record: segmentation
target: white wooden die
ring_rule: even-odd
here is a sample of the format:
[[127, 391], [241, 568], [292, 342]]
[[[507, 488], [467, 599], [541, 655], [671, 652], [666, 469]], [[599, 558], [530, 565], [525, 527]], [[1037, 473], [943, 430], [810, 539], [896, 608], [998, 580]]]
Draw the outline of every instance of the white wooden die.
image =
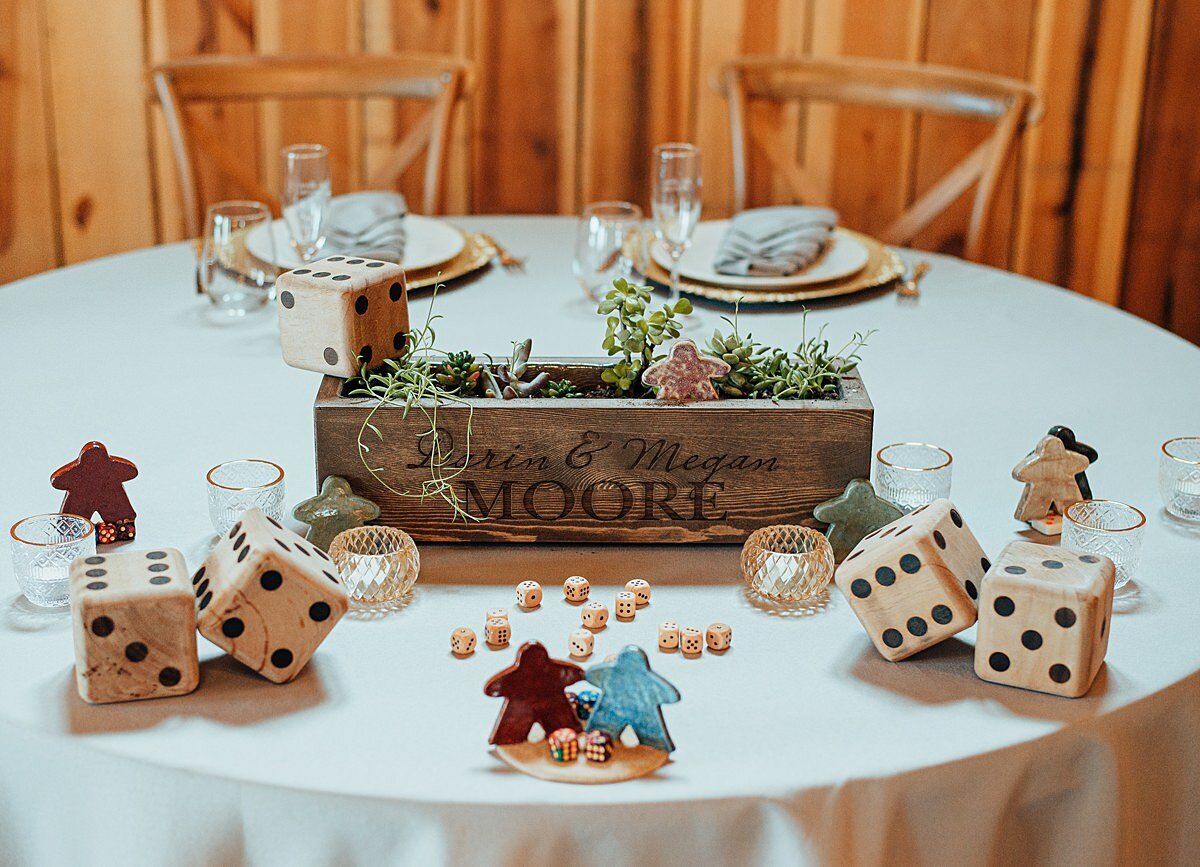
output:
[[651, 586], [645, 579], [631, 579], [625, 586], [625, 590], [634, 593], [637, 607], [643, 607], [649, 604], [651, 596]]
[[587, 579], [581, 576], [572, 576], [567, 578], [563, 585], [564, 598], [569, 602], [576, 603], [580, 603], [586, 601], [590, 593], [590, 584]]
[[629, 620], [633, 619], [636, 613], [636, 597], [634, 593], [627, 591], [621, 591], [616, 594], [615, 603], [615, 615], [620, 620]]
[[983, 582], [974, 662], [976, 674], [984, 680], [1069, 697], [1080, 697], [1089, 690], [1104, 660], [1108, 644], [1116, 568], [1108, 557], [1016, 540], [1005, 547]]
[[704, 644], [704, 635], [701, 630], [695, 627], [683, 627], [680, 632], [680, 649], [685, 656], [695, 656], [702, 652]]
[[346, 256], [331, 256], [278, 276], [277, 284], [280, 340], [285, 362], [294, 367], [342, 377], [355, 376], [362, 367], [376, 366], [384, 360], [401, 354], [409, 327], [409, 320], [404, 270], [396, 264]]
[[485, 621], [493, 619], [501, 619], [505, 621], [509, 621], [509, 615], [508, 610], [502, 607], [497, 607], [486, 610]]
[[502, 648], [508, 645], [511, 638], [511, 628], [507, 619], [491, 618], [485, 622], [485, 642], [492, 648]]
[[454, 630], [451, 635], [451, 649], [452, 653], [458, 656], [468, 656], [474, 652], [476, 646], [477, 638], [475, 632], [471, 629], [467, 627], [459, 627]]
[[591, 632], [585, 629], [580, 629], [570, 633], [568, 640], [569, 654], [575, 658], [584, 659], [590, 656], [593, 651], [595, 638]]
[[706, 642], [707, 648], [711, 651], [722, 652], [727, 650], [731, 647], [732, 631], [729, 625], [722, 623], [712, 623], [706, 631]]
[[248, 510], [219, 541], [192, 580], [197, 609], [197, 627], [202, 635], [239, 661], [275, 683], [284, 683], [296, 677], [349, 607], [348, 596], [328, 555], [256, 508]]
[[543, 592], [539, 582], [528, 580], [517, 585], [516, 592], [517, 604], [521, 607], [527, 609], [534, 609], [540, 606], [543, 596]]
[[658, 628], [658, 646], [661, 651], [670, 652], [678, 649], [680, 645], [680, 629], [677, 623], [670, 621], [665, 621], [660, 624]]
[[836, 583], [881, 655], [892, 661], [902, 660], [972, 626], [976, 620], [976, 602], [983, 577], [991, 564], [958, 511], [949, 500], [941, 499], [922, 507], [867, 535], [852, 551], [834, 573]]
[[583, 626], [592, 630], [601, 630], [606, 627], [609, 616], [609, 610], [604, 603], [595, 600], [585, 603], [581, 611], [581, 621]]
[[196, 688], [199, 679], [194, 602], [187, 584], [187, 570], [182, 555], [174, 548], [83, 556], [73, 561], [69, 569], [70, 597], [76, 665], [76, 684], [80, 697], [93, 704], [187, 694]]

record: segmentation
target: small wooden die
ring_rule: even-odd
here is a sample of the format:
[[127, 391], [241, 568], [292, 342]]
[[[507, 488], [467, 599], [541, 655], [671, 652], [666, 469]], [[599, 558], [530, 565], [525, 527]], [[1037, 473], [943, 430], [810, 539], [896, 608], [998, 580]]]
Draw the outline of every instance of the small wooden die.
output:
[[590, 656], [593, 651], [595, 638], [591, 632], [585, 629], [579, 629], [570, 633], [568, 641], [569, 651], [570, 656], [575, 658], [584, 659]]
[[506, 647], [511, 639], [511, 629], [508, 620], [497, 618], [490, 618], [485, 625], [485, 640], [489, 647], [496, 649]]
[[680, 643], [680, 628], [677, 623], [670, 621], [665, 621], [658, 626], [658, 646], [661, 651], [674, 651], [679, 649]]
[[500, 607], [496, 607], [487, 610], [485, 617], [485, 621], [493, 619], [500, 619], [505, 621], [509, 621], [509, 613], [507, 609]]
[[590, 591], [590, 584], [587, 579], [581, 576], [572, 576], [567, 578], [563, 585], [564, 598], [569, 602], [576, 603], [581, 603], [587, 601]]
[[616, 594], [615, 607], [615, 613], [617, 618], [621, 620], [629, 620], [633, 619], [636, 613], [636, 597], [634, 593], [627, 591], [621, 591]]
[[637, 607], [643, 607], [649, 604], [651, 596], [651, 585], [645, 580], [640, 578], [629, 580], [625, 586], [625, 590], [634, 594]]
[[713, 651], [722, 652], [728, 650], [731, 645], [732, 634], [731, 627], [726, 624], [717, 622], [710, 625], [706, 632], [706, 643], [708, 650]]
[[1031, 529], [1044, 536], [1060, 536], [1062, 533], [1062, 516], [1051, 513], [1042, 518], [1029, 521]]
[[459, 627], [454, 630], [451, 635], [451, 650], [454, 655], [463, 657], [468, 656], [474, 652], [476, 646], [477, 638], [475, 633], [472, 629], [465, 627]]
[[704, 635], [701, 630], [695, 627], [683, 627], [680, 632], [680, 648], [685, 656], [694, 656], [698, 655], [702, 652], [704, 644]]
[[535, 609], [540, 606], [543, 596], [543, 592], [539, 583], [531, 580], [526, 580], [517, 585], [516, 592], [517, 602], [520, 607], [526, 609]]
[[609, 615], [609, 611], [606, 605], [598, 601], [588, 601], [583, 607], [581, 611], [581, 620], [584, 627], [593, 630], [600, 630], [606, 627]]

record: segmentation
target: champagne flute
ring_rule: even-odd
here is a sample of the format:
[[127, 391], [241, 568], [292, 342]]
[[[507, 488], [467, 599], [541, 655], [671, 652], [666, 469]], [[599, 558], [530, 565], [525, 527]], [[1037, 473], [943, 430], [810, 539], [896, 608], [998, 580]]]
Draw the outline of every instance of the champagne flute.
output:
[[284, 186], [282, 201], [283, 216], [291, 233], [292, 246], [303, 262], [312, 261], [326, 242], [326, 224], [330, 213], [331, 183], [327, 148], [318, 144], [297, 144], [282, 150]]
[[666, 249], [671, 259], [670, 292], [670, 303], [674, 304], [679, 298], [679, 260], [690, 244], [692, 235], [701, 213], [701, 187], [700, 148], [688, 143], [666, 143], [655, 148], [653, 161], [652, 206], [656, 235]]
[[202, 248], [198, 264], [198, 275], [200, 286], [218, 311], [231, 318], [236, 318], [263, 307], [272, 299], [276, 274], [274, 266], [251, 255], [246, 248], [246, 237], [257, 226], [267, 226], [263, 236], [263, 243], [270, 262], [275, 260], [274, 239], [270, 230], [271, 212], [266, 204], [254, 201], [227, 201], [215, 204], [207, 210]]

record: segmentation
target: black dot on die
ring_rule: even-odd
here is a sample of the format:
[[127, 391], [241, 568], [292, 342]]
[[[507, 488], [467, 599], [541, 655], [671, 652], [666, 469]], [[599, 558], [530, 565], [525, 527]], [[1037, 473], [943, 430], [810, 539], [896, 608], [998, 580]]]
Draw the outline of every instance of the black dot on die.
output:
[[245, 542], [246, 534], [242, 533], [235, 541], [233, 547], [235, 551], [241, 548]]
[[896, 534], [896, 538], [902, 535], [911, 529], [911, 524], [910, 526], [906, 526], [898, 531]]
[[368, 306], [368, 300], [365, 295], [361, 295], [355, 300], [354, 307], [356, 314], [363, 315], [367, 312]]
[[104, 589], [108, 587], [107, 583], [103, 581], [94, 581], [87, 584], [86, 588], [90, 590], [100, 590]]
[[902, 570], [909, 574], [915, 574], [921, 567], [921, 561], [915, 554], [907, 554], [901, 557], [899, 565]]
[[1100, 632], [1100, 637], [1104, 638], [1106, 632], [1107, 622], [1107, 617], [1106, 615], [1102, 621], [1102, 624]]
[[331, 261], [338, 262], [343, 261], [346, 257], [338, 255], [340, 256], [336, 256], [328, 257], [325, 261]]
[[981, 566], [985, 573], [990, 570], [991, 566], [991, 562], [984, 556], [981, 560]]
[[170, 577], [165, 575], [156, 575], [150, 579], [150, 583], [154, 585], [162, 585], [166, 584], [170, 582]]
[[281, 648], [273, 652], [270, 657], [272, 665], [280, 669], [285, 668], [291, 665], [294, 657], [291, 651], [285, 648]]
[[1071, 674], [1070, 670], [1066, 665], [1060, 664], [1053, 664], [1049, 670], [1049, 677], [1056, 683], [1063, 684], [1070, 680]]
[[113, 632], [114, 626], [112, 619], [106, 616], [101, 616], [94, 619], [91, 624], [91, 630], [96, 636], [103, 637], [107, 636]]
[[291, 550], [288, 545], [279, 539], [275, 539], [278, 545], [284, 550], [290, 553]]
[[906, 626], [909, 632], [915, 636], [922, 636], [926, 634], [928, 630], [927, 622], [922, 618], [918, 617], [912, 617], [908, 619]]
[[239, 618], [233, 617], [223, 622], [221, 628], [223, 634], [229, 638], [236, 638], [243, 634], [244, 630], [244, 622]]
[[1056, 610], [1054, 617], [1055, 621], [1060, 627], [1069, 628], [1075, 624], [1077, 619], [1075, 612], [1071, 609], [1066, 607], [1062, 607]]
[[148, 656], [148, 649], [147, 645], [141, 642], [132, 642], [125, 647], [125, 655], [128, 660], [135, 663], [143, 661]]
[[241, 521], [236, 522], [230, 530], [228, 536], [229, 539], [233, 539], [240, 531], [242, 525]]
[[963, 525], [963, 520], [959, 512], [955, 509], [950, 509], [950, 515], [951, 519], [957, 528], [961, 528]]
[[374, 261], [366, 263], [366, 267], [371, 268], [375, 268], [382, 267], [385, 263], [378, 261]]
[[994, 652], [989, 657], [988, 661], [991, 668], [996, 671], [1001, 672], [1007, 671], [1011, 664], [1009, 657], [1005, 654], [1001, 652]]
[[875, 573], [876, 581], [882, 586], [891, 586], [896, 581], [896, 573], [889, 567], [884, 566], [877, 569]]
[[334, 348], [330, 347], [326, 347], [323, 353], [323, 356], [326, 363], [332, 366], [338, 364], [338, 354]]
[[313, 548], [314, 552], [318, 557], [327, 561], [331, 561], [330, 556], [324, 551], [319, 548]]
[[105, 558], [102, 556], [93, 556], [86, 558], [84, 562], [89, 565], [97, 565], [105, 562]]
[[1005, 567], [1005, 572], [1016, 575], [1025, 574], [1026, 570], [1024, 567], [1013, 565]]
[[296, 551], [305, 556], [311, 556], [310, 552], [302, 545], [298, 543], [294, 543]]
[[1049, 559], [1042, 561], [1041, 566], [1051, 569], [1062, 569], [1064, 564], [1061, 561]]
[[350, 275], [346, 275], [337, 275], [333, 277], [333, 281], [342, 281], [350, 279]]
[[266, 518], [272, 525], [281, 530], [285, 528], [275, 519], [267, 514]]
[[197, 598], [201, 597], [208, 591], [209, 585], [208, 579], [204, 579], [194, 591]]
[[860, 556], [863, 552], [863, 550], [858, 550], [851, 554], [847, 559], [847, 561], [852, 560]]
[[87, 577], [96, 578], [104, 577], [107, 573], [105, 569], [91, 569], [86, 571], [85, 574]]
[[322, 572], [332, 583], [338, 584], [339, 582], [338, 578], [330, 572]]
[[210, 603], [212, 599], [212, 593], [208, 591], [201, 600], [199, 606], [199, 610], [204, 610]]
[[250, 552], [251, 548], [248, 546], [242, 549], [237, 558], [237, 562], [242, 562]]
[[329, 605], [323, 601], [319, 601], [310, 606], [309, 613], [310, 618], [315, 622], [322, 622], [329, 618], [331, 613], [331, 609]]
[[295, 269], [292, 273], [299, 275], [310, 274], [312, 269]]
[[169, 568], [169, 564], [159, 563], [155, 563], [148, 567], [148, 571], [156, 573], [166, 572]]
[[939, 531], [935, 530], [933, 532], [933, 537], [935, 542], [939, 548], [944, 549], [946, 548], [946, 542], [944, 537]]
[[851, 583], [850, 588], [853, 595], [859, 598], [866, 598], [872, 593], [870, 583], [864, 579], [858, 578]]
[[883, 632], [882, 639], [885, 645], [892, 648], [899, 647], [903, 642], [903, 636], [898, 630], [890, 628]]
[[192, 584], [194, 585], [198, 584], [203, 577], [206, 571], [206, 566], [201, 566], [199, 570], [195, 574], [192, 579]]
[[280, 295], [280, 302], [285, 309], [292, 309], [296, 303], [293, 294], [290, 292], [285, 290]]
[[371, 345], [364, 345], [359, 352], [360, 365], [364, 367], [370, 363], [373, 355], [373, 351]]
[[277, 570], [268, 570], [261, 575], [260, 580], [260, 584], [264, 590], [273, 591], [279, 588], [282, 584], [282, 576]]
[[1026, 649], [1035, 650], [1039, 649], [1043, 643], [1043, 639], [1040, 633], [1035, 630], [1027, 630], [1021, 634], [1021, 643]]
[[400, 282], [394, 282], [389, 289], [389, 294], [390, 300], [394, 302], [399, 301], [403, 294], [403, 288]]
[[396, 352], [402, 351], [406, 343], [407, 334], [403, 331], [399, 331], [394, 335], [393, 342], [393, 347]]
[[160, 684], [166, 687], [173, 687], [178, 685], [182, 678], [180, 671], [173, 667], [166, 667], [160, 671], [158, 678]]
[[146, 559], [157, 560], [165, 559], [167, 555], [165, 551], [151, 551], [146, 554]]
[[322, 278], [330, 276], [330, 272], [326, 271], [320, 271], [313, 274], [314, 278]]
[[933, 607], [931, 611], [931, 617], [937, 623], [943, 625], [949, 624], [953, 618], [953, 612], [947, 605], [940, 604]]
[[364, 260], [360, 258], [353, 259], [347, 260], [347, 264], [352, 265], [359, 264], [363, 264]]
[[998, 615], [1007, 617], [1013, 614], [1015, 610], [1015, 603], [1009, 596], [998, 596], [994, 602], [994, 609]]
[[1092, 564], [1099, 562], [1099, 558], [1094, 555], [1084, 555], [1079, 558], [1081, 562]]
[[978, 590], [975, 584], [970, 580], [965, 580], [965, 588], [968, 595], [972, 600], [976, 600], [978, 597]]

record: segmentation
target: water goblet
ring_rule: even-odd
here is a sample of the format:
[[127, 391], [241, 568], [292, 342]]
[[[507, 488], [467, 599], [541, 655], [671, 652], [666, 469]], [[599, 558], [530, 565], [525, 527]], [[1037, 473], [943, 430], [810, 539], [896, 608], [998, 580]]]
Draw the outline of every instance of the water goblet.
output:
[[258, 508], [268, 517], [278, 522], [282, 520], [285, 493], [284, 470], [274, 462], [258, 459], [243, 459], [221, 463], [207, 472], [209, 512], [212, 525], [218, 535], [225, 534], [241, 517], [242, 513], [251, 508]]
[[1171, 515], [1187, 521], [1200, 522], [1200, 436], [1173, 438], [1162, 444], [1159, 471], [1159, 488], [1166, 509]]
[[702, 204], [701, 195], [702, 184], [700, 150], [697, 146], [687, 143], [666, 143], [655, 148], [653, 157], [652, 208], [657, 239], [663, 244], [671, 259], [670, 300], [672, 304], [679, 299], [679, 261], [691, 242], [691, 237], [700, 217]]
[[[238, 318], [266, 306], [273, 296], [276, 269], [271, 263], [262, 261], [250, 254], [246, 246], [247, 235], [258, 226], [270, 226], [271, 214], [267, 205], [253, 201], [224, 201], [214, 205], [207, 210], [203, 241], [198, 266], [198, 279], [202, 289], [219, 312], [231, 318]], [[263, 233], [263, 241], [271, 261], [275, 261], [273, 236], [269, 229]]]
[[290, 232], [293, 247], [303, 262], [312, 261], [326, 242], [326, 229], [330, 211], [331, 181], [327, 147], [317, 144], [298, 144], [282, 149], [283, 179], [282, 213]]
[[953, 456], [945, 449], [928, 443], [902, 442], [885, 446], [877, 452], [875, 462], [875, 488], [877, 495], [894, 504], [906, 513], [941, 498], [950, 497]]
[[591, 203], [585, 207], [579, 220], [573, 265], [573, 271], [589, 300], [599, 301], [598, 291], [611, 284], [614, 279], [621, 277], [628, 278], [634, 272], [643, 216], [641, 209], [636, 204], [620, 201]]
[[57, 513], [27, 517], [13, 524], [10, 530], [12, 559], [16, 580], [22, 592], [31, 603], [44, 607], [62, 607], [69, 604], [69, 570], [71, 562], [79, 556], [90, 556], [96, 553], [95, 528], [91, 521], [77, 515]]

